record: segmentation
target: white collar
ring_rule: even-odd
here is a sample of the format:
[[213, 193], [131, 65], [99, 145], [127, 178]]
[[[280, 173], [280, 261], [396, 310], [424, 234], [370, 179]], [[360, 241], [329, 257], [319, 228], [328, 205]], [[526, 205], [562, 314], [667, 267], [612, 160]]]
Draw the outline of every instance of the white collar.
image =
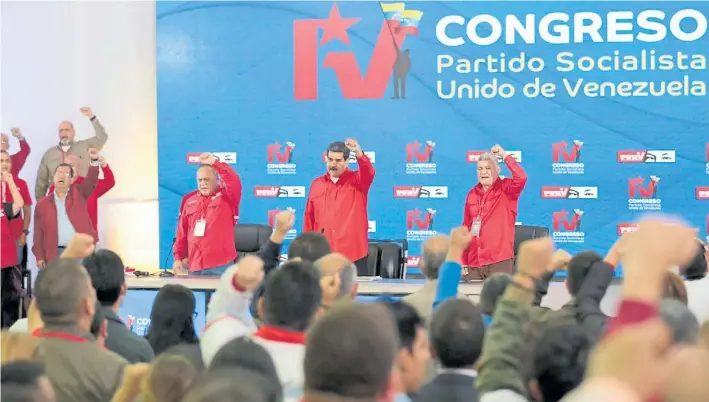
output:
[[478, 374], [479, 373], [475, 370], [471, 369], [447, 369], [443, 368], [439, 370], [439, 374], [455, 374], [469, 376], [469, 377], [476, 378]]

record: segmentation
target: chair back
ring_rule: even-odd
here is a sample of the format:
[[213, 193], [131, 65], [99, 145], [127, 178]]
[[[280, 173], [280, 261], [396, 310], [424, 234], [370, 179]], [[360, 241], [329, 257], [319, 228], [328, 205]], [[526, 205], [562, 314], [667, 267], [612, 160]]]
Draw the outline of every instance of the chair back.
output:
[[240, 257], [250, 254], [256, 253], [269, 239], [272, 233], [272, 229], [270, 226], [258, 224], [245, 224], [239, 223], [235, 225], [234, 234], [235, 248]]
[[514, 255], [517, 256], [520, 244], [525, 241], [537, 238], [549, 236], [549, 229], [546, 227], [537, 226], [519, 225], [515, 225], [514, 251]]

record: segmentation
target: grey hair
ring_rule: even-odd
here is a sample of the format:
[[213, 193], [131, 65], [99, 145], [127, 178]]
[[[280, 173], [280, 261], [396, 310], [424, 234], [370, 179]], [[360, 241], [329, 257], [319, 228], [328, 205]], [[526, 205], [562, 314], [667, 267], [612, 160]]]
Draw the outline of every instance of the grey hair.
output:
[[429, 280], [433, 280], [438, 279], [440, 267], [444, 263], [447, 256], [447, 250], [435, 251], [427, 250], [424, 248], [419, 266], [420, 271], [422, 272], [425, 278]]
[[498, 159], [496, 156], [491, 153], [487, 152], [488, 153], [484, 153], [478, 157], [478, 162], [483, 161], [490, 161], [494, 164], [493, 165], [499, 168], [499, 164]]
[[698, 341], [700, 326], [698, 320], [688, 307], [683, 303], [675, 299], [666, 299], [661, 300], [659, 307], [659, 313], [664, 322], [671, 328], [673, 340], [674, 344], [694, 344]]
[[340, 289], [336, 297], [339, 299], [347, 296], [351, 294], [352, 290], [357, 282], [358, 272], [355, 264], [348, 260], [343, 266], [339, 272], [341, 283]]

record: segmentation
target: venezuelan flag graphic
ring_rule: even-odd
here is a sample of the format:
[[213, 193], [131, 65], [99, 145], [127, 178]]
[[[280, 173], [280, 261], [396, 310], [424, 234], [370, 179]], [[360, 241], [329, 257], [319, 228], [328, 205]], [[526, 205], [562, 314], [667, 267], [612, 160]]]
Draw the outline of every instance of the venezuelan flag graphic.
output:
[[380, 5], [386, 21], [392, 22], [396, 22], [400, 23], [402, 20], [402, 14], [405, 10], [405, 3], [380, 3]]
[[402, 13], [402, 17], [400, 25], [396, 31], [410, 33], [418, 36], [419, 24], [423, 16], [423, 12], [416, 10], [404, 10]]

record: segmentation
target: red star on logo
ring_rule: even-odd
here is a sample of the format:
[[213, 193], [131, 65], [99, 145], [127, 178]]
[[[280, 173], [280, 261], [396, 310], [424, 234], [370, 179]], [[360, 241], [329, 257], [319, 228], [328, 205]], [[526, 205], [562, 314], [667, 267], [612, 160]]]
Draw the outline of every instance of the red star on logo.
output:
[[319, 21], [319, 25], [324, 31], [320, 46], [322, 46], [330, 41], [334, 39], [338, 39], [347, 45], [351, 45], [346, 31], [354, 24], [358, 22], [361, 18], [341, 18], [337, 4], [334, 4], [330, 12], [328, 19], [322, 20]]

